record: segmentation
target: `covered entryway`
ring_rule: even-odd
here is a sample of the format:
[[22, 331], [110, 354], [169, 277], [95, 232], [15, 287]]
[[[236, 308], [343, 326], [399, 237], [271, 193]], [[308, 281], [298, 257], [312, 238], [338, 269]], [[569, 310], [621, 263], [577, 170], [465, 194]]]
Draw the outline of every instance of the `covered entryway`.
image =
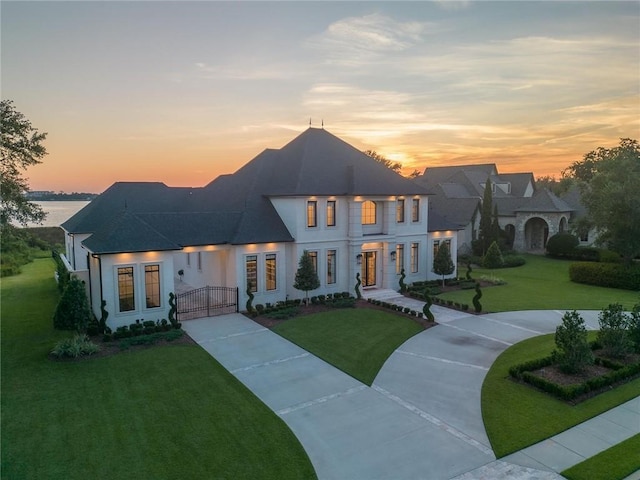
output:
[[527, 251], [539, 251], [544, 250], [549, 234], [549, 227], [547, 223], [543, 218], [537, 217], [533, 217], [528, 220], [525, 225], [525, 247]]
[[238, 312], [238, 287], [221, 287], [207, 286], [178, 294], [176, 304], [178, 321], [214, 316]]

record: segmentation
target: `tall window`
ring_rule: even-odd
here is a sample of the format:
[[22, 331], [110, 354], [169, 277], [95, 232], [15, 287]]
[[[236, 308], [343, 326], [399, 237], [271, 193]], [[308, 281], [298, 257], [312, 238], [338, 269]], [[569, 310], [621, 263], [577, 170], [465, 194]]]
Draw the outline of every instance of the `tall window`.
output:
[[146, 304], [146, 308], [151, 308], [160, 307], [160, 266], [156, 264], [154, 265], [147, 265], [144, 267], [145, 273], [145, 286]]
[[420, 218], [420, 200], [419, 198], [415, 198], [413, 199], [412, 200], [412, 222], [419, 222]]
[[119, 307], [120, 312], [132, 311], [135, 310], [134, 272], [133, 267], [120, 267], [117, 269], [118, 283]]
[[276, 279], [276, 270], [277, 272], [276, 263], [276, 254], [267, 254], [265, 258], [265, 272], [266, 286], [266, 290], [276, 290], [277, 286]]
[[318, 269], [318, 255], [316, 251], [308, 251], [307, 253], [310, 258], [314, 268], [314, 270], [316, 273], [317, 275]]
[[198, 271], [202, 271], [202, 252], [197, 252], [197, 267]]
[[317, 227], [317, 201], [307, 201], [307, 227]]
[[362, 205], [362, 225], [372, 225], [376, 224], [376, 203], [372, 201], [365, 201]]
[[335, 226], [336, 224], [336, 201], [334, 200], [329, 200], [327, 201], [327, 205], [326, 216], [327, 226]]
[[396, 222], [399, 223], [404, 223], [405, 221], [405, 200], [403, 199], [397, 199], [396, 206]]
[[399, 275], [404, 267], [404, 244], [399, 244], [397, 245], [396, 246], [396, 273]]
[[332, 284], [336, 283], [336, 250], [327, 250], [327, 284]]
[[246, 267], [245, 265], [246, 272], [246, 276], [247, 284], [250, 283], [252, 292], [257, 292], [257, 255], [250, 255], [246, 257]]
[[186, 263], [188, 267], [191, 267], [191, 258], [190, 253], [186, 253]]
[[412, 243], [411, 246], [410, 258], [411, 264], [411, 271], [412, 273], [416, 273], [418, 272], [419, 262], [419, 244], [417, 243]]

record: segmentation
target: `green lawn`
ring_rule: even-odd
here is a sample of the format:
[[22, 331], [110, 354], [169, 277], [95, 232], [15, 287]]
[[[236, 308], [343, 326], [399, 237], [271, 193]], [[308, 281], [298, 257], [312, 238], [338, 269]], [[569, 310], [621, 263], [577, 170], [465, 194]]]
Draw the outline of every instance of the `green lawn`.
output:
[[314, 470], [300, 444], [284, 422], [198, 346], [167, 346], [79, 362], [50, 362], [46, 355], [58, 339], [71, 334], [53, 330], [51, 317], [58, 297], [53, 275], [54, 266], [50, 259], [40, 259], [23, 267], [22, 275], [2, 279], [1, 292], [1, 365], [2, 383], [1, 410], [2, 477], [7, 479], [166, 478], [249, 478], [298, 479], [315, 478]]
[[367, 385], [371, 385], [380, 369], [390, 354], [409, 338], [423, 330], [419, 324], [407, 318], [375, 309], [363, 308], [353, 309], [347, 308], [299, 317], [283, 322], [272, 330], [352, 376]]
[[[512, 346], [500, 355], [492, 366], [486, 377], [482, 387], [482, 411], [485, 427], [493, 449], [498, 458], [550, 437], [635, 397], [640, 393], [640, 378], [573, 406], [538, 391], [529, 386], [512, 382], [507, 375], [510, 366], [549, 355], [555, 347], [554, 335], [550, 334], [529, 339]], [[636, 457], [637, 468], [640, 468], [640, 457]], [[595, 338], [596, 332], [590, 332], [591, 337]]]
[[608, 449], [593, 457], [582, 462], [562, 472], [563, 476], [570, 480], [619, 480], [625, 478], [640, 468], [640, 460], [638, 460], [640, 453], [640, 433], [623, 442]]
[[[620, 303], [628, 309], [640, 301], [640, 292], [599, 287], [570, 282], [568, 272], [570, 261], [551, 259], [547, 257], [527, 254], [525, 256], [527, 263], [520, 267], [490, 270], [477, 268], [473, 270], [472, 277], [478, 279], [482, 276], [497, 278], [507, 281], [506, 285], [483, 288], [481, 302], [483, 310], [494, 312], [522, 310], [600, 310], [611, 303]], [[475, 290], [460, 290], [439, 295], [444, 299], [472, 305], [472, 299], [475, 294]], [[460, 267], [460, 275], [464, 275], [466, 268]]]

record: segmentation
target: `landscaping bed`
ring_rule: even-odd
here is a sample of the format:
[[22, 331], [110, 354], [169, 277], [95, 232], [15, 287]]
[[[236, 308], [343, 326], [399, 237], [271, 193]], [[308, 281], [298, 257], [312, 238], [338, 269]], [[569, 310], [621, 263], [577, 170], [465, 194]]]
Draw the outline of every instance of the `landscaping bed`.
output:
[[633, 354], [621, 359], [615, 359], [604, 356], [600, 351], [594, 350], [595, 360], [594, 364], [585, 366], [581, 371], [574, 373], [563, 372], [553, 355], [514, 366], [509, 369], [510, 378], [517, 382], [521, 382], [573, 405], [577, 404], [592, 397], [640, 377], [640, 354]]

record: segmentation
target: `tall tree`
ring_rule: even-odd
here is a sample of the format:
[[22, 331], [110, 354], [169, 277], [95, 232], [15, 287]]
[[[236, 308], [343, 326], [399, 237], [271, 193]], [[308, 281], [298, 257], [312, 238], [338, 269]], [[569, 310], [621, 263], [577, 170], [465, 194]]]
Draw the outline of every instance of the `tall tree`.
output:
[[3, 99], [0, 103], [0, 130], [1, 140], [0, 151], [1, 155], [0, 170], [0, 227], [5, 228], [12, 220], [24, 226], [29, 222], [41, 222], [45, 217], [45, 213], [38, 205], [28, 201], [26, 195], [29, 190], [27, 181], [23, 176], [23, 171], [30, 166], [41, 163], [41, 159], [48, 153], [42, 143], [48, 134], [39, 132], [34, 128], [26, 117], [15, 109], [12, 101]]
[[386, 167], [397, 173], [400, 173], [402, 166], [402, 164], [398, 162], [394, 162], [388, 159], [383, 156], [372, 150], [367, 150], [363, 152], [368, 156], [372, 158], [379, 163], [380, 163]]
[[582, 196], [582, 201], [587, 208], [589, 221], [598, 230], [598, 242], [621, 254], [628, 264], [640, 253], [640, 196], [637, 189], [640, 184], [640, 147], [637, 140], [621, 139], [619, 146], [609, 149], [601, 147], [585, 155], [582, 161], [574, 162], [563, 174], [577, 180]]
[[480, 220], [479, 239], [481, 243], [482, 251], [482, 255], [484, 255], [492, 242], [491, 238], [492, 224], [492, 186], [490, 178], [488, 177], [484, 188], [484, 192], [480, 216]]
[[501, 229], [499, 225], [498, 216], [498, 209], [497, 204], [494, 203], [493, 210], [490, 239], [490, 244], [494, 242], [500, 243], [500, 239]]
[[446, 242], [443, 242], [438, 248], [434, 259], [432, 271], [437, 274], [442, 276], [442, 285], [444, 288], [445, 282], [445, 275], [449, 275], [453, 273], [455, 269], [455, 266], [452, 260], [450, 251]]
[[305, 292], [305, 297], [308, 304], [308, 292], [319, 288], [320, 284], [316, 270], [311, 257], [306, 250], [305, 250], [301, 256], [298, 268], [295, 275], [294, 288]]

